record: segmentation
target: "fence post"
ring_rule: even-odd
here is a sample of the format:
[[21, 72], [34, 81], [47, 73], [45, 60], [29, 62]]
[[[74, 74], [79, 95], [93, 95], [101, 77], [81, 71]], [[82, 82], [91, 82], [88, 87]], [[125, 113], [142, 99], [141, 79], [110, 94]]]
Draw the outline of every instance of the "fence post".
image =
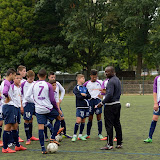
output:
[[122, 96], [123, 94], [123, 76], [122, 78]]
[[143, 76], [143, 96], [144, 94], [144, 82], [145, 76]]

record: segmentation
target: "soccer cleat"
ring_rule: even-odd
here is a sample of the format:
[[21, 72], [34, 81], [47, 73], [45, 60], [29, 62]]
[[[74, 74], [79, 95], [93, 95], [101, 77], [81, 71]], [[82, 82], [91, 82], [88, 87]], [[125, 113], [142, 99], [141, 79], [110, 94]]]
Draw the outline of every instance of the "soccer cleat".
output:
[[30, 145], [31, 144], [31, 140], [30, 139], [26, 141], [26, 145]]
[[0, 147], [4, 146], [3, 145], [3, 141], [1, 139], [0, 141]]
[[104, 150], [109, 150], [113, 149], [113, 146], [111, 146], [107, 144], [107, 145], [99, 149]]
[[44, 141], [47, 142], [50, 140], [47, 138], [45, 138]]
[[102, 140], [107, 140], [107, 137], [103, 137], [105, 138], [99, 139]]
[[148, 137], [146, 140], [143, 141], [146, 143], [152, 143], [152, 139]]
[[121, 145], [117, 145], [116, 148], [118, 149], [122, 148], [122, 143]]
[[90, 136], [86, 134], [86, 135], [83, 136], [84, 138], [89, 139], [90, 137]]
[[19, 142], [24, 142], [24, 140], [22, 140], [19, 136]]
[[77, 140], [81, 140], [86, 141], [87, 139], [82, 136], [81, 136], [77, 138], [79, 139]]
[[27, 150], [27, 148], [26, 148], [21, 145], [20, 146], [20, 147], [15, 146], [15, 151], [20, 151]]
[[57, 135], [61, 133], [64, 129], [64, 127], [63, 127], [59, 129], [57, 133]]
[[72, 136], [66, 134], [61, 136], [64, 138], [72, 138]]
[[42, 154], [47, 154], [47, 151], [42, 151]]
[[77, 138], [78, 137], [72, 137], [72, 140], [70, 141], [75, 142]]
[[100, 133], [98, 136], [100, 140], [104, 138]]
[[60, 145], [61, 144], [54, 139], [50, 139], [50, 143], [56, 143], [59, 147]]
[[39, 138], [37, 138], [33, 136], [29, 139], [32, 141], [39, 141]]
[[115, 136], [114, 141], [115, 142], [117, 142], [117, 138]]
[[17, 151], [10, 149], [9, 147], [6, 149], [2, 148], [2, 153], [15, 153]]

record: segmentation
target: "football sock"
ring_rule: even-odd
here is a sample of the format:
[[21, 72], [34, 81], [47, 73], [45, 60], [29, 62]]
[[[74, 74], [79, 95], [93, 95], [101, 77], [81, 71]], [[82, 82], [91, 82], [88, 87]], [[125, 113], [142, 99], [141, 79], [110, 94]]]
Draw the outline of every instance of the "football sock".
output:
[[32, 130], [33, 126], [32, 123], [29, 123], [29, 129], [30, 139], [32, 136]]
[[55, 135], [56, 136], [60, 126], [60, 120], [56, 120], [55, 124], [54, 125], [54, 129], [51, 136], [51, 139], [55, 139]]
[[92, 121], [88, 121], [87, 128], [87, 135], [89, 136], [90, 135], [90, 131], [92, 126]]
[[149, 133], [149, 138], [153, 139], [152, 138], [152, 136], [156, 127], [157, 121], [152, 120]]
[[64, 128], [63, 132], [65, 136], [66, 132], [66, 125], [65, 120], [61, 120], [61, 127], [65, 127]]
[[48, 137], [47, 132], [47, 128], [48, 127], [44, 126], [44, 133], [46, 140]]
[[1, 125], [0, 128], [0, 139], [1, 139], [2, 127]]
[[19, 127], [18, 125], [17, 134], [18, 132], [18, 138], [19, 136]]
[[98, 123], [98, 131], [99, 133], [97, 134], [101, 134], [102, 132], [102, 120], [99, 120]]
[[12, 130], [12, 135], [15, 143], [17, 147], [20, 147], [18, 136], [18, 131], [16, 130]]
[[8, 140], [8, 144], [13, 143], [14, 143], [13, 135], [12, 131], [10, 131], [10, 135]]
[[75, 123], [74, 131], [74, 135], [76, 135], [79, 127], [79, 123]]
[[49, 128], [51, 134], [51, 136], [54, 130], [53, 125], [49, 122], [48, 121], [46, 126]]
[[24, 123], [24, 126], [27, 139], [28, 141], [31, 137], [30, 136], [29, 127], [29, 123]]
[[43, 151], [45, 151], [44, 140], [44, 130], [39, 130], [39, 139], [42, 150]]
[[4, 129], [3, 136], [3, 148], [6, 149], [8, 148], [8, 140], [9, 140], [11, 135], [11, 131], [5, 131]]
[[80, 128], [80, 130], [79, 134], [82, 134], [84, 129], [85, 123], [81, 123]]

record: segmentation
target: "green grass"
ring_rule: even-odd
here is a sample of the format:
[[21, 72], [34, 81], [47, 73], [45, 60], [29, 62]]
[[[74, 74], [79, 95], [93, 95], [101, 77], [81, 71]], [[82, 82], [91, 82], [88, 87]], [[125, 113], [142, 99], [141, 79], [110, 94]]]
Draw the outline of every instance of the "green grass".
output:
[[[58, 152], [56, 154], [52, 154], [42, 155], [40, 150], [40, 146], [39, 142], [32, 142], [32, 144], [28, 146], [27, 145], [28, 150], [15, 153], [16, 154], [4, 154], [0, 153], [0, 160], [14, 159], [18, 160], [19, 159], [23, 160], [23, 159], [27, 160], [36, 159], [51, 159], [74, 160], [91, 160], [105, 159], [122, 160], [135, 159], [140, 160], [146, 159], [144, 160], [151, 159], [159, 159], [160, 135], [159, 137], [160, 129], [158, 123], [153, 138], [153, 142], [150, 144], [146, 144], [142, 141], [147, 138], [150, 125], [152, 119], [153, 105], [153, 100], [152, 95], [138, 96], [140, 95], [125, 95], [121, 97], [121, 102], [122, 106], [121, 115], [121, 120], [123, 136], [123, 149], [116, 149], [109, 151], [101, 151], [99, 148], [105, 145], [107, 143], [104, 141], [99, 141], [97, 134], [98, 133], [97, 126], [96, 118], [94, 115], [94, 120], [91, 132], [91, 138], [86, 141], [81, 141], [71, 142], [71, 139], [63, 139], [62, 144], [59, 148]], [[67, 133], [71, 135], [73, 134], [74, 125], [76, 120], [75, 113], [76, 109], [75, 108], [75, 100], [73, 96], [65, 96], [62, 105], [61, 104], [64, 113], [67, 126]], [[37, 125], [36, 118], [34, 118], [34, 130], [33, 132], [36, 137], [38, 137], [38, 129]], [[23, 126], [23, 119], [20, 128], [20, 137], [25, 139], [25, 136]], [[130, 108], [126, 108], [125, 105], [128, 101], [131, 105]], [[105, 136], [106, 134], [103, 122], [103, 135]], [[86, 127], [85, 125], [84, 134], [86, 133]], [[23, 142], [22, 145], [26, 146]], [[114, 147], [116, 144], [114, 141]], [[47, 143], [45, 142], [45, 143], [47, 147]]]

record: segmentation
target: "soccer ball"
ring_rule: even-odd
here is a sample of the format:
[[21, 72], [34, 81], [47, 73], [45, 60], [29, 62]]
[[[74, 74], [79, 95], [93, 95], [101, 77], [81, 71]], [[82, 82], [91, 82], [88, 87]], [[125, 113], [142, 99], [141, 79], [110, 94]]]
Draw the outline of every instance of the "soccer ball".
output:
[[126, 107], [129, 108], [130, 107], [130, 103], [126, 103]]
[[49, 143], [47, 146], [47, 152], [50, 153], [55, 153], [58, 149], [58, 145], [55, 143]]
[[55, 138], [57, 140], [55, 141], [61, 142], [62, 140], [62, 136], [58, 134]]

